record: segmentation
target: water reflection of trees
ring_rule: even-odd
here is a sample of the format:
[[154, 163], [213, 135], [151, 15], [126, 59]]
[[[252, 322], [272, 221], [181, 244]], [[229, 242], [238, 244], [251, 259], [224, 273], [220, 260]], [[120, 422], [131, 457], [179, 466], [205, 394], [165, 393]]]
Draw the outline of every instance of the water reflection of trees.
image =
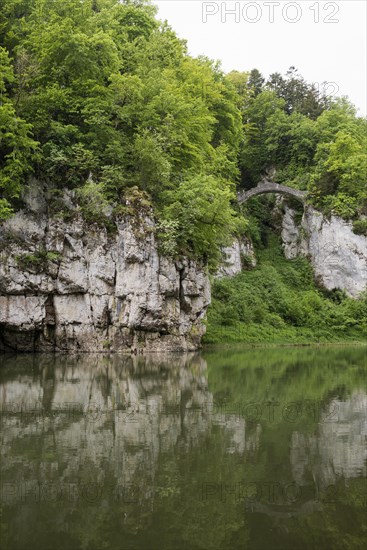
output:
[[[331, 527], [330, 544], [340, 537], [337, 515], [330, 507], [348, 504], [356, 515], [363, 513], [360, 480], [366, 475], [364, 438], [366, 434], [365, 408], [367, 397], [362, 391], [345, 393], [342, 399], [331, 395], [317, 419], [301, 418], [296, 423], [268, 422], [265, 417], [256, 422], [248, 422], [232, 405], [241, 399], [245, 401], [259, 400], [263, 391], [268, 397], [285, 383], [284, 395], [294, 396], [298, 393], [300, 363], [295, 367], [263, 365], [248, 362], [245, 370], [239, 377], [234, 363], [227, 356], [225, 370], [218, 364], [215, 372], [199, 354], [175, 356], [128, 357], [120, 356], [29, 356], [2, 359], [3, 455], [3, 479], [45, 483], [54, 482], [64, 487], [96, 483], [101, 490], [96, 502], [88, 503], [76, 488], [77, 497], [39, 503], [35, 506], [19, 506], [19, 493], [7, 502], [6, 514], [13, 514], [9, 529], [19, 547], [29, 547], [30, 541], [42, 548], [36, 532], [26, 535], [20, 525], [58, 524], [61, 534], [68, 524], [68, 533], [58, 547], [79, 547], [82, 543], [87, 548], [119, 547], [121, 534], [126, 538], [126, 547], [145, 548], [159, 546], [174, 549], [176, 539], [191, 547], [215, 548], [244, 545], [253, 531], [252, 518], [269, 518], [276, 533], [280, 523], [296, 515], [301, 523], [298, 536], [306, 536], [310, 523], [320, 512]], [[269, 483], [296, 483], [301, 492], [294, 501], [274, 500], [270, 503], [264, 490], [257, 501], [246, 502], [246, 487], [256, 482], [263, 489]], [[331, 484], [338, 502], [328, 502], [324, 497]], [[300, 370], [301, 381], [314, 380], [314, 372]], [[230, 405], [222, 409], [217, 389]], [[323, 537], [323, 530], [315, 524], [314, 537]], [[340, 415], [333, 420], [331, 413], [337, 405]], [[167, 531], [161, 525], [162, 517], [171, 528]], [[150, 544], [145, 543], [148, 532]], [[281, 540], [283, 525], [278, 534]]]

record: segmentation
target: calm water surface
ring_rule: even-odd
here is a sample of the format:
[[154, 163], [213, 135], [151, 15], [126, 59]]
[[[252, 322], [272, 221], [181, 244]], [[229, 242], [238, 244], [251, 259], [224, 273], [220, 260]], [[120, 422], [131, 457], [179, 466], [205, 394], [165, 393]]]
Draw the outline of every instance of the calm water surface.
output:
[[204, 549], [357, 549], [367, 547], [366, 442], [367, 430], [366, 347], [222, 350], [182, 356], [126, 357], [115, 355], [52, 356], [48, 355], [1, 356], [1, 542], [3, 550]]

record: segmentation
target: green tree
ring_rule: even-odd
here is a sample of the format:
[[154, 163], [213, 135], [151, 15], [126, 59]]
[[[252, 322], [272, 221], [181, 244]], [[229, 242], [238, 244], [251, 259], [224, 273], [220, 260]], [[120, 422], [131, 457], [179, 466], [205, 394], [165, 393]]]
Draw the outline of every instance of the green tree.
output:
[[284, 109], [287, 114], [298, 112], [307, 116], [313, 119], [317, 118], [329, 104], [328, 98], [324, 95], [320, 94], [317, 88], [314, 84], [308, 84], [294, 66], [290, 66], [284, 78], [280, 73], [275, 73], [271, 74], [266, 84], [267, 88], [273, 91], [281, 98], [285, 100]]
[[[2, 72], [8, 80], [6, 105], [3, 111], [3, 124], [7, 129], [4, 159], [6, 166], [1, 184], [10, 199], [18, 195], [22, 186], [26, 184], [28, 170], [33, 167], [49, 189], [68, 187], [81, 190], [81, 199], [89, 193], [116, 205], [128, 191], [136, 186], [149, 194], [157, 211], [171, 211], [170, 220], [178, 219], [171, 204], [179, 202], [182, 182], [195, 182], [199, 176], [206, 185], [200, 186], [193, 183], [198, 201], [207, 201], [207, 211], [211, 212], [210, 196], [215, 196], [220, 186], [231, 190], [238, 176], [237, 156], [241, 140], [241, 114], [235, 86], [222, 72], [219, 65], [203, 57], [195, 59], [188, 55], [185, 41], [179, 39], [168, 25], [155, 19], [156, 9], [149, 1], [139, 0], [120, 2], [116, 0], [32, 0], [26, 3], [21, 0], [0, 0], [2, 9], [0, 36], [9, 53], [9, 63]], [[198, 253], [197, 238], [184, 231], [179, 238], [180, 247]], [[32, 145], [30, 130], [39, 144], [39, 159], [33, 159], [26, 154]], [[216, 225], [207, 225], [208, 241], [215, 242]], [[223, 192], [224, 211], [229, 209], [233, 194]], [[232, 228], [230, 223], [227, 229], [223, 224], [222, 231], [228, 237]], [[17, 135], [17, 149], [13, 148], [12, 134]], [[16, 150], [17, 163], [8, 156]]]
[[0, 51], [0, 190], [1, 194], [0, 199], [0, 220], [8, 218], [12, 214], [11, 200], [19, 197], [23, 178], [31, 169], [32, 165], [32, 161], [36, 159], [37, 143], [32, 139], [31, 134], [32, 126], [22, 119], [17, 116], [14, 105], [8, 95], [8, 90], [15, 80], [13, 71], [7, 50], [1, 46]]
[[[203, 258], [209, 262], [209, 267], [215, 270], [220, 259], [220, 247], [224, 246], [229, 244], [231, 235], [245, 231], [245, 222], [239, 218], [230, 203], [234, 198], [233, 190], [225, 182], [213, 176], [195, 176], [181, 182], [175, 190], [167, 192], [167, 199], [168, 205], [163, 208], [162, 219], [168, 221], [177, 220], [176, 225], [170, 225], [177, 235], [178, 250], [182, 250], [199, 258]], [[170, 238], [171, 233], [167, 232], [166, 239]]]

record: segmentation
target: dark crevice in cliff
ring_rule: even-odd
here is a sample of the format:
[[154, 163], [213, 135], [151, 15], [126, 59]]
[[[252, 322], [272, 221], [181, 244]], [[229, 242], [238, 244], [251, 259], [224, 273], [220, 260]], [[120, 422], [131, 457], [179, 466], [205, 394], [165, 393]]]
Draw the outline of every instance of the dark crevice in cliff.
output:
[[38, 343], [40, 338], [41, 331], [38, 329], [34, 329], [26, 331], [21, 331], [3, 324], [0, 327], [0, 352], [13, 352], [18, 353], [39, 351]]
[[16, 352], [16, 348], [14, 345], [10, 345], [8, 335], [9, 335], [9, 331], [6, 326], [7, 325], [1, 324], [0, 325], [0, 352]]
[[50, 344], [54, 350], [56, 346], [56, 315], [54, 303], [54, 295], [49, 295], [45, 303], [45, 318], [44, 322], [45, 326], [44, 335], [46, 339]]

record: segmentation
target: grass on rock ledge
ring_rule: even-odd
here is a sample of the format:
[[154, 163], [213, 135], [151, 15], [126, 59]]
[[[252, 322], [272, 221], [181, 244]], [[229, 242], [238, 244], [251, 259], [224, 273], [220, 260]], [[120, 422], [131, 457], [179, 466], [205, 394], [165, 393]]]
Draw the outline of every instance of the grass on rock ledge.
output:
[[285, 260], [278, 237], [272, 236], [269, 240], [268, 247], [258, 252], [258, 265], [254, 270], [242, 272], [233, 278], [217, 279], [213, 281], [212, 292], [212, 304], [208, 311], [207, 332], [203, 340], [204, 344], [242, 343], [259, 344], [299, 344], [367, 341], [367, 293], [362, 294], [357, 300], [349, 298], [340, 290], [327, 291], [315, 283], [313, 270], [309, 262], [304, 258]]

